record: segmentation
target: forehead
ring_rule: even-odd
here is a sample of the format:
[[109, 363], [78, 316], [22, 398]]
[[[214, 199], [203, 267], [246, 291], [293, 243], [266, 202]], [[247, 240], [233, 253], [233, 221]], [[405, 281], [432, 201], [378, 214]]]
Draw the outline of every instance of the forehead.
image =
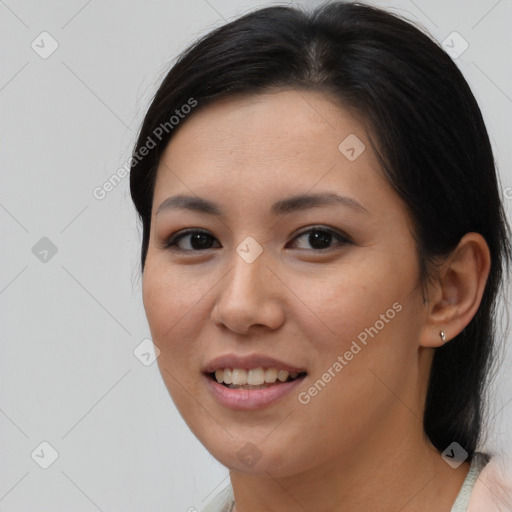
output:
[[364, 124], [357, 117], [341, 107], [330, 97], [320, 92], [300, 90], [281, 90], [274, 92], [226, 98], [199, 109], [186, 120], [171, 140], [161, 158], [156, 182], [154, 202], [156, 206], [171, 193], [216, 194], [233, 200], [237, 197], [282, 195], [285, 190], [288, 195], [304, 193], [312, 189], [337, 190], [345, 194], [367, 195], [380, 190], [380, 194], [391, 191], [382, 175], [378, 161], [371, 147]]
[[182, 144], [184, 139], [191, 135], [203, 136], [199, 142], [203, 145], [229, 144], [230, 140], [239, 142], [243, 141], [249, 147], [262, 143], [283, 142], [294, 143], [294, 139], [304, 137], [304, 144], [308, 139], [320, 134], [325, 135], [326, 129], [334, 133], [345, 127], [354, 131], [362, 132], [363, 128], [355, 115], [349, 113], [327, 95], [316, 91], [287, 89], [270, 92], [224, 98], [202, 108], [200, 104], [170, 142], [172, 146]]

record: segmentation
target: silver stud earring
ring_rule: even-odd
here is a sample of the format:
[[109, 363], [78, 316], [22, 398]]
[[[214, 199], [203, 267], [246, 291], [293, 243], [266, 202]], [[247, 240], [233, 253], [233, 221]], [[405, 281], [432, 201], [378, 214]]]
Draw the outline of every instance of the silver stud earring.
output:
[[445, 332], [441, 330], [440, 333], [439, 333], [442, 340], [443, 344], [447, 341], [446, 340]]

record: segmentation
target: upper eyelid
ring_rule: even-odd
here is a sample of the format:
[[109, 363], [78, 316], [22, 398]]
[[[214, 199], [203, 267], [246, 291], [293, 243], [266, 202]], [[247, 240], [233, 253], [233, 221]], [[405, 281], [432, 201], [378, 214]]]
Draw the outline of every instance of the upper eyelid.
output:
[[[337, 240], [338, 244], [346, 245], [353, 243], [351, 237], [350, 237], [344, 233], [334, 229], [321, 226], [313, 226], [304, 229], [293, 235], [291, 242], [299, 237], [307, 234], [312, 231], [324, 231], [328, 233], [333, 235]], [[336, 247], [336, 244], [333, 245], [324, 249], [323, 250], [327, 251]], [[321, 253], [322, 249], [313, 250], [313, 248], [312, 252], [316, 252]], [[308, 250], [307, 248], [302, 250]]]
[[313, 225], [304, 228], [300, 228], [297, 232], [292, 234], [293, 238], [295, 238], [311, 231], [324, 231], [328, 232], [345, 239], [349, 240], [351, 238], [340, 230], [326, 226], [320, 225]]
[[[322, 225], [312, 225], [299, 230], [291, 235], [293, 240], [312, 231], [324, 231], [330, 233], [340, 241], [347, 243], [352, 243], [352, 238], [340, 231], [330, 227]], [[189, 235], [198, 233], [210, 236], [219, 242], [216, 237], [207, 230], [200, 228], [187, 228], [181, 231], [179, 231], [170, 236], [164, 244], [164, 247], [172, 247], [183, 238]], [[200, 252], [200, 250], [181, 249], [185, 252]], [[319, 252], [322, 250], [317, 250], [314, 252]], [[325, 249], [332, 248], [330, 247]]]
[[[217, 240], [215, 236], [214, 236], [206, 230], [197, 228], [189, 228], [187, 229], [181, 230], [175, 233], [170, 236], [164, 241], [163, 246], [166, 247], [174, 245], [183, 238], [190, 235], [199, 233], [200, 234], [204, 234], [212, 237]], [[194, 251], [195, 253], [199, 251]], [[188, 252], [194, 252], [190, 251]]]

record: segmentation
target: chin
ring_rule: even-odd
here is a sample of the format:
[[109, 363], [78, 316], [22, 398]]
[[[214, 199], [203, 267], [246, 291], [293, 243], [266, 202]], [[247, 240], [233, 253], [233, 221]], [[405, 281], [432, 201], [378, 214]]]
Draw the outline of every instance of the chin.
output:
[[[248, 475], [280, 478], [290, 476], [297, 473], [297, 469], [302, 466], [299, 460], [295, 457], [290, 457], [290, 451], [283, 450], [283, 445], [272, 447], [262, 441], [260, 450], [257, 443], [249, 441], [244, 442], [230, 443], [225, 443], [220, 451], [217, 447], [205, 444], [205, 446], [215, 459], [230, 470]], [[291, 452], [298, 455], [296, 450]], [[231, 443], [232, 449], [228, 448]]]

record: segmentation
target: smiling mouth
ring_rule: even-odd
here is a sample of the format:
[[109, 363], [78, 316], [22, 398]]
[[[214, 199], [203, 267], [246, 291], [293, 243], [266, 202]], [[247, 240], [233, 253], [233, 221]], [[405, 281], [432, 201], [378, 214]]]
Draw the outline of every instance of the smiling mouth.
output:
[[218, 369], [214, 372], [208, 374], [211, 379], [224, 386], [230, 389], [235, 389], [254, 390], [263, 389], [304, 378], [307, 374], [306, 372], [290, 372], [274, 368], [232, 369]]

